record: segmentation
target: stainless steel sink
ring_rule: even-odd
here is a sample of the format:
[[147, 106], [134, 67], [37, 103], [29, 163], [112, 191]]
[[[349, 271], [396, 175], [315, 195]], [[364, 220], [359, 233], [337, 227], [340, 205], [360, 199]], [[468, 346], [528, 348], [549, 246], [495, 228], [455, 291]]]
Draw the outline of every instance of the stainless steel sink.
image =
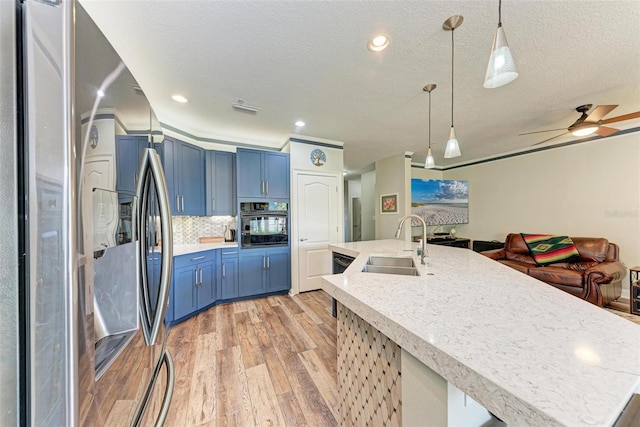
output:
[[413, 259], [408, 257], [397, 257], [375, 256], [370, 256], [367, 265], [379, 266], [402, 267], [415, 267]]
[[402, 275], [417, 276], [419, 275], [415, 267], [398, 267], [384, 266], [372, 265], [366, 264], [362, 272], [376, 273], [389, 274]]
[[412, 258], [402, 257], [393, 257], [371, 256], [368, 261], [363, 270], [365, 272], [402, 275], [417, 276], [419, 275]]

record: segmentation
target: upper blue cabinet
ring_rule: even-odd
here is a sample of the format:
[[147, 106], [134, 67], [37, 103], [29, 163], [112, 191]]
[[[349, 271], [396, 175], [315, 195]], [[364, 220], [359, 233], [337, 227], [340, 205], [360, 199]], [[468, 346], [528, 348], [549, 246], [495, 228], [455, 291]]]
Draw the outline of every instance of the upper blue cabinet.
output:
[[236, 215], [236, 188], [235, 181], [236, 177], [235, 170], [235, 153], [215, 151], [207, 151], [206, 156], [206, 214], [211, 216], [218, 215]]
[[237, 148], [237, 166], [236, 170], [237, 182], [237, 198], [289, 198], [289, 154], [285, 153], [254, 150]]
[[164, 137], [165, 172], [173, 215], [182, 215], [205, 216], [205, 150], [201, 148], [170, 137]]
[[[148, 140], [147, 136], [124, 135], [116, 135], [116, 191], [118, 191], [119, 203], [125, 203], [130, 202], [136, 190], [139, 166], [144, 149], [148, 147]], [[161, 157], [163, 157], [162, 144], [154, 144], [154, 148], [158, 151]]]

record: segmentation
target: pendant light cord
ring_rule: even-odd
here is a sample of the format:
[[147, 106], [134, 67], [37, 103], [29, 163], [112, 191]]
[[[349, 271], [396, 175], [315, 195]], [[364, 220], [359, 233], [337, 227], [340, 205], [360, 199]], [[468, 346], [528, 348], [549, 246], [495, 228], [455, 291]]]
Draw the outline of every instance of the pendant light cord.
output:
[[499, 0], [499, 18], [498, 27], [501, 27], [502, 26], [501, 17], [501, 0]]
[[431, 91], [429, 91], [429, 112], [428, 123], [429, 127], [428, 136], [429, 138], [428, 143], [429, 141], [428, 147], [430, 150], [431, 146], [431, 103]]
[[454, 124], [453, 123], [454, 99], [454, 33], [455, 29], [451, 29], [452, 39], [452, 57], [451, 61], [452, 65], [452, 74], [451, 89], [452, 87], [451, 94], [452, 99], [451, 108], [451, 127], [453, 128]]

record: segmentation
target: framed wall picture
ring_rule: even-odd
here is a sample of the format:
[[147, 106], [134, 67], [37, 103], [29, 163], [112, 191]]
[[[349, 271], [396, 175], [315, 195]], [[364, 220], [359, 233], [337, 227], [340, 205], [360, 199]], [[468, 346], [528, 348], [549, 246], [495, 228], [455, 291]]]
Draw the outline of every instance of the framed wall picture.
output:
[[381, 195], [380, 198], [380, 214], [398, 214], [398, 192], [393, 194]]

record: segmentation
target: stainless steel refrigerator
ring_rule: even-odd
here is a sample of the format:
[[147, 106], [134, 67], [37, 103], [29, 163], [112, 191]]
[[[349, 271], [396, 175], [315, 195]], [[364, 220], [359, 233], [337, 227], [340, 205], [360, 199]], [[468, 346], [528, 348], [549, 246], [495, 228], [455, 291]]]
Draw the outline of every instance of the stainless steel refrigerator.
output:
[[5, 317], [0, 358], [0, 379], [3, 384], [0, 399], [3, 423], [41, 426], [106, 425], [161, 425], [169, 407], [173, 386], [173, 362], [165, 346], [166, 334], [164, 317], [171, 280], [172, 248], [171, 220], [162, 164], [162, 132], [141, 87], [83, 8], [73, 0], [20, 1], [0, 1], [1, 94], [0, 164], [3, 168], [0, 198], [1, 216], [1, 314]]

